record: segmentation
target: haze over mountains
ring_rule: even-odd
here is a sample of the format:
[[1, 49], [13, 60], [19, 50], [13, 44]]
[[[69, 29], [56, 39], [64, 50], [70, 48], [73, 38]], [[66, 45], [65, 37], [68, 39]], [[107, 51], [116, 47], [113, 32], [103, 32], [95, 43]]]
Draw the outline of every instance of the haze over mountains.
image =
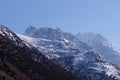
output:
[[[73, 35], [73, 34], [61, 31], [59, 28], [55, 29], [49, 28], [41, 28], [37, 29], [37, 28], [30, 26], [32, 27], [30, 27], [25, 31], [24, 35], [31, 36], [29, 37], [39, 38], [51, 40], [58, 40], [62, 41], [61, 40], [65, 42], [66, 41], [71, 45], [77, 48], [82, 51], [84, 50], [89, 51], [89, 50], [91, 51], [92, 50], [98, 53], [102, 56], [107, 60], [111, 62], [112, 63], [116, 64], [116, 65], [120, 66], [120, 49], [117, 48], [106, 39], [106, 38], [99, 34], [90, 32], [88, 33], [83, 33], [85, 34], [78, 33], [77, 35]], [[84, 48], [85, 46], [85, 50]]]
[[92, 33], [86, 33], [82, 34], [80, 33], [76, 35], [79, 40], [86, 43], [86, 44], [92, 48], [93, 48], [93, 50], [100, 54], [102, 56], [107, 60], [111, 62], [112, 63], [116, 64], [116, 65], [120, 66], [120, 49], [119, 49], [108, 41], [106, 38], [99, 34], [97, 34], [90, 32]]
[[119, 50], [112, 46], [113, 45], [108, 42], [109, 41], [99, 34], [90, 33], [73, 35], [73, 34], [67, 32], [61, 31], [58, 27], [57, 29], [47, 28], [48, 27], [42, 28], [28, 27], [23, 34], [16, 34], [6, 27], [2, 25], [0, 25], [0, 75], [1, 73], [0, 78], [2, 80], [8, 79], [9, 80], [58, 80], [120, 80], [120, 76], [119, 59], [120, 59], [119, 54], [120, 54]]
[[[88, 79], [97, 80], [95, 79], [102, 80], [107, 80], [105, 77], [105, 79], [97, 77], [100, 75], [104, 76], [103, 75], [107, 74], [108, 76], [115, 75], [114, 70], [117, 71], [112, 66], [114, 65], [109, 64], [109, 61], [116, 64], [120, 64], [115, 62], [118, 61], [115, 59], [120, 58], [118, 55], [120, 54], [118, 50], [117, 50], [113, 47], [110, 44], [106, 39], [99, 34], [89, 33], [89, 35], [84, 37], [84, 34], [82, 39], [80, 34], [76, 35], [62, 31], [59, 28], [55, 29], [44, 27], [46, 28], [36, 28], [31, 26], [31, 27], [28, 28], [23, 35], [18, 35], [21, 39], [32, 44], [36, 47], [41, 51], [43, 52], [46, 57], [52, 60], [56, 63], [61, 65], [64, 68], [70, 71], [71, 71], [79, 76], [87, 76]], [[84, 41], [90, 41], [86, 39], [90, 39], [91, 41], [94, 41], [90, 43], [93, 43], [93, 46], [90, 45], [86, 42]], [[100, 48], [101, 50], [98, 51], [96, 50]], [[95, 45], [98, 47], [93, 47]], [[111, 51], [113, 52], [109, 53], [111, 49]], [[106, 72], [105, 74], [102, 72]], [[91, 37], [93, 39], [91, 40]], [[96, 35], [95, 37], [93, 36]], [[106, 45], [105, 47], [103, 46]], [[102, 51], [105, 50], [107, 51]], [[106, 55], [101, 55], [104, 54]], [[109, 56], [104, 56], [107, 55]], [[108, 80], [110, 80], [109, 78]], [[86, 38], [87, 37], [89, 38]], [[85, 39], [87, 40], [84, 40]], [[107, 57], [109, 58], [106, 58]], [[118, 73], [119, 75], [119, 72]]]

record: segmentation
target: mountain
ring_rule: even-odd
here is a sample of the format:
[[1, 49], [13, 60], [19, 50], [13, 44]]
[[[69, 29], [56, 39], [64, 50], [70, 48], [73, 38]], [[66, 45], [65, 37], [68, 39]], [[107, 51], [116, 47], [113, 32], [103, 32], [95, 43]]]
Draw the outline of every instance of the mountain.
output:
[[[29, 43], [25, 43], [14, 33], [9, 29], [6, 27], [2, 25], [0, 25], [0, 80], [83, 80], [80, 78], [78, 79], [77, 77], [70, 72], [65, 69], [62, 68], [54, 63], [50, 60], [49, 60], [39, 51], [34, 47], [30, 44]], [[40, 58], [36, 61], [37, 58], [35, 57], [39, 57]], [[39, 60], [39, 64], [38, 62]]]
[[75, 48], [77, 48], [82, 51], [89, 51], [92, 49], [84, 43], [79, 40], [73, 35], [70, 33], [64, 32], [59, 29], [60, 28], [55, 29], [44, 27], [46, 28], [40, 28], [38, 29], [32, 26], [28, 27], [30, 28], [27, 28], [24, 34], [24, 35], [29, 36], [35, 38], [39, 38], [55, 41], [61, 41], [66, 43], [67, 44], [71, 45]]
[[82, 34], [80, 33], [76, 35], [79, 40], [86, 43], [86, 44], [94, 49], [94, 51], [95, 51], [105, 58], [107, 60], [112, 63], [117, 65], [120, 66], [120, 50], [118, 49], [114, 46], [104, 37], [102, 35], [90, 32], [91, 33], [86, 33]]
[[[65, 69], [71, 72], [79, 77], [85, 78], [83, 79], [86, 80], [120, 80], [120, 69], [116, 66], [112, 64], [107, 61], [101, 56], [97, 53], [92, 51], [94, 50], [85, 43], [81, 41], [75, 36], [70, 33], [64, 32], [57, 28], [58, 29], [46, 28], [38, 28], [38, 29], [34, 27], [30, 27], [25, 31], [24, 35], [22, 35], [18, 34], [18, 35], [24, 42], [25, 43], [30, 43], [40, 51], [41, 51], [43, 55], [50, 60], [59, 65]], [[40, 57], [36, 55], [36, 61], [40, 62], [39, 61], [39, 59]]]

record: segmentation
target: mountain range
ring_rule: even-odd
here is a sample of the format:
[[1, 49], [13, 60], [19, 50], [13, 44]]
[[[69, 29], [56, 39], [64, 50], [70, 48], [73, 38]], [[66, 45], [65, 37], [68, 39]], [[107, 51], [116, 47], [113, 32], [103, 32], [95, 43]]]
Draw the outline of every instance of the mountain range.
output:
[[63, 31], [58, 28], [55, 29], [51, 28], [43, 27], [45, 28], [36, 28], [32, 26], [28, 27], [23, 34], [16, 34], [6, 27], [2, 25], [0, 25], [0, 79], [3, 80], [55, 80], [120, 80], [119, 55], [120, 54], [119, 50], [112, 46], [113, 45], [108, 42], [108, 40], [99, 34], [92, 33], [88, 33], [82, 34], [80, 33], [76, 35], [66, 32]]
[[[29, 43], [27, 44], [22, 41], [18, 36], [9, 29], [6, 27], [2, 25], [0, 25], [0, 80], [83, 80], [80, 78], [78, 79], [77, 77], [70, 72], [62, 68], [46, 58], [43, 54], [30, 44]], [[33, 60], [36, 56], [39, 57], [39, 64], [37, 61]]]
[[[113, 80], [113, 77], [116, 77], [116, 79], [119, 79], [119, 68], [115, 65], [110, 63], [101, 53], [97, 52], [97, 50], [91, 46], [86, 43], [88, 42], [86, 42], [80, 38], [80, 34], [76, 35], [73, 35], [73, 34], [61, 31], [59, 28], [55, 29], [45, 27], [43, 28], [36, 28], [32, 26], [28, 28], [27, 28], [23, 34], [23, 35], [18, 34], [19, 37], [24, 41], [30, 43], [40, 51], [42, 51], [46, 57], [62, 67], [67, 70], [70, 71], [79, 77], [80, 76], [84, 77], [85, 79], [86, 80]], [[105, 54], [109, 56], [109, 53], [103, 53]], [[98, 34], [98, 39], [99, 37], [101, 38], [103, 36], [99, 36]], [[113, 52], [112, 57], [114, 54]], [[113, 50], [113, 48], [110, 49]], [[38, 57], [37, 57], [38, 59], [40, 58]], [[104, 42], [104, 37], [103, 40]], [[97, 43], [99, 44], [98, 41]], [[97, 48], [100, 46], [96, 47]], [[94, 40], [93, 42], [95, 42]], [[106, 50], [107, 52], [107, 49]]]

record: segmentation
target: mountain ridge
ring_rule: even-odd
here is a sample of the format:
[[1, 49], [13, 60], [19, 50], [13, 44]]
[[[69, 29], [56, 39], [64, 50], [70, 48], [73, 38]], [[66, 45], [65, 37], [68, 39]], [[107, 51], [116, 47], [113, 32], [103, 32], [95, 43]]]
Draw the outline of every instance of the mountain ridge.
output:
[[[33, 46], [27, 47], [25, 43], [15, 34], [10, 30], [7, 28], [3, 26], [0, 26], [0, 59], [6, 60], [11, 64], [16, 67], [16, 70], [17, 68], [19, 72], [20, 71], [25, 74], [25, 76], [29, 79], [24, 79], [27, 80], [52, 80], [50, 79], [55, 80], [81, 80], [81, 78], [78, 79], [78, 78], [68, 71], [64, 69], [63, 69], [46, 58], [42, 55], [40, 51], [39, 51], [34, 47]], [[39, 63], [34, 60], [34, 58], [36, 55], [36, 53], [38, 57], [39, 56], [40, 63], [39, 61]], [[6, 75], [4, 79], [2, 80], [7, 79], [9, 78], [6, 78]], [[10, 72], [11, 74], [15, 75], [15, 72], [14, 74]], [[15, 80], [20, 80], [18, 79], [12, 79]], [[9, 75], [7, 72], [5, 73]], [[10, 75], [10, 76], [14, 78], [14, 77]], [[9, 79], [12, 80], [10, 77]], [[0, 77], [1, 79], [1, 74]], [[20, 76], [15, 76], [18, 77]], [[1, 63], [0, 66], [1, 67]], [[33, 54], [35, 55], [32, 55]], [[1, 72], [1, 69], [0, 70]]]
[[76, 35], [78, 38], [80, 40], [86, 43], [86, 44], [94, 49], [94, 51], [98, 52], [99, 54], [112, 63], [117, 65], [120, 66], [120, 61], [119, 63], [120, 57], [120, 50], [113, 46], [113, 44], [112, 44], [104, 37], [99, 34], [93, 33], [88, 33], [80, 34], [80, 33]]
[[[44, 55], [48, 58], [53, 61], [57, 64], [61, 65], [64, 68], [70, 71], [79, 77], [79, 76], [83, 76], [85, 79], [86, 80], [92, 79], [93, 80], [116, 80], [114, 79], [118, 80], [120, 79], [119, 76], [119, 68], [116, 66], [108, 62], [101, 56], [98, 53], [94, 52], [93, 52], [92, 48], [91, 48], [85, 43], [79, 40], [76, 36], [69, 33], [63, 32], [64, 31], [57, 32], [57, 29], [47, 28], [47, 31], [46, 28], [38, 28], [38, 30], [36, 30], [36, 32], [33, 32], [32, 35], [27, 35], [29, 36], [23, 35], [17, 35], [24, 41], [30, 43], [39, 50], [43, 52], [43, 56]], [[61, 36], [61, 38], [57, 38], [60, 36]], [[39, 57], [35, 57], [38, 59], [39, 59]], [[52, 34], [55, 33], [54, 35]], [[36, 34], [37, 33], [37, 36]]]

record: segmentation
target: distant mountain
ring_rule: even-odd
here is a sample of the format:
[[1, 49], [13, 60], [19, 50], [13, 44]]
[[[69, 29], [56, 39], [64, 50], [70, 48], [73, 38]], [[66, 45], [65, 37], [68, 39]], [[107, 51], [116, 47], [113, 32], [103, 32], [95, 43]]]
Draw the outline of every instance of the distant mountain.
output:
[[84, 42], [89, 46], [93, 48], [94, 50], [95, 51], [105, 58], [106, 60], [110, 61], [110, 62], [115, 64], [119, 66], [120, 66], [120, 50], [118, 49], [109, 42], [106, 38], [99, 34], [94, 33], [90, 32], [92, 33], [87, 33], [81, 34], [80, 32], [77, 36], [77, 37], [80, 41]]
[[92, 49], [89, 47], [84, 43], [79, 40], [73, 35], [69, 33], [61, 31], [59, 28], [55, 29], [44, 27], [46, 28], [42, 28], [36, 29], [37, 28], [30, 26], [32, 27], [27, 28], [24, 34], [24, 35], [29, 36], [35, 38], [39, 38], [55, 41], [61, 41], [65, 42], [65, 43], [73, 46], [73, 47], [78, 49], [82, 51], [88, 51]]
[[[72, 72], [73, 73], [79, 77], [85, 78], [83, 79], [85, 80], [120, 80], [120, 69], [116, 66], [108, 62], [102, 57], [97, 53], [95, 52], [93, 52], [93, 48], [89, 47], [87, 44], [81, 41], [75, 36], [69, 33], [64, 32], [59, 29], [45, 28], [38, 28], [38, 29], [34, 27], [30, 27], [25, 31], [24, 35], [22, 35], [18, 34], [18, 35], [24, 42], [25, 43], [30, 43], [40, 51], [41, 51], [43, 55], [44, 55], [50, 60], [59, 65], [65, 69]], [[35, 61], [39, 62], [40, 57], [37, 54], [35, 58]]]
[[[2, 25], [0, 25], [0, 80], [82, 80], [80, 77], [79, 79], [71, 73], [65, 69], [62, 69], [62, 68], [51, 61], [44, 57], [44, 55], [34, 47], [31, 44], [23, 42], [18, 36], [9, 29], [6, 27]], [[40, 58], [37, 60], [36, 56]], [[39, 60], [39, 64], [38, 62]]]

